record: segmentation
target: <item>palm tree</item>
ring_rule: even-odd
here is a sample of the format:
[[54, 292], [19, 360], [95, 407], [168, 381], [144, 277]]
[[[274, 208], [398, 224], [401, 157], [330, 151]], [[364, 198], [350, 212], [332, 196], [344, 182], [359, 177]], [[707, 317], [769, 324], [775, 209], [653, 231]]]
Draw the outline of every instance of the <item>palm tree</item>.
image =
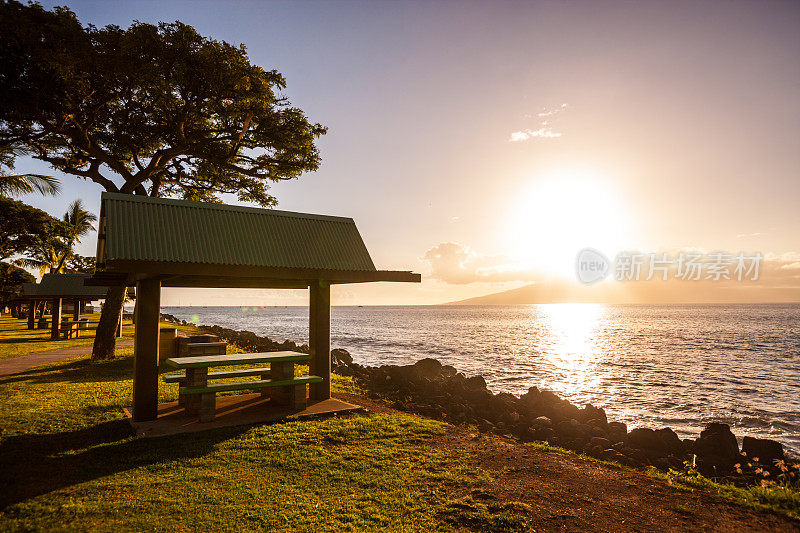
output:
[[63, 242], [54, 238], [52, 241], [43, 243], [36, 248], [30, 251], [26, 257], [15, 260], [14, 263], [19, 266], [30, 269], [38, 270], [40, 278], [46, 273], [60, 273], [63, 269], [57, 268], [60, 262], [61, 250]]
[[17, 264], [26, 268], [38, 269], [41, 276], [46, 272], [55, 273], [62, 273], [65, 268], [67, 261], [75, 256], [73, 249], [76, 244], [80, 243], [82, 237], [95, 229], [94, 222], [98, 219], [95, 215], [85, 210], [80, 199], [71, 203], [62, 218], [68, 227], [66, 238], [53, 238], [44, 242], [38, 247], [30, 252], [27, 257], [17, 260]]
[[56, 196], [60, 191], [60, 183], [58, 179], [52, 176], [27, 173], [24, 174], [12, 173], [14, 161], [16, 157], [25, 154], [20, 150], [10, 146], [0, 146], [0, 196], [9, 197], [22, 195], [37, 192], [43, 195], [47, 195]]
[[80, 243], [80, 239], [87, 234], [95, 229], [94, 224], [98, 219], [95, 215], [85, 210], [81, 199], [73, 201], [69, 206], [68, 210], [62, 217], [69, 227], [69, 245], [70, 250], [74, 244]]

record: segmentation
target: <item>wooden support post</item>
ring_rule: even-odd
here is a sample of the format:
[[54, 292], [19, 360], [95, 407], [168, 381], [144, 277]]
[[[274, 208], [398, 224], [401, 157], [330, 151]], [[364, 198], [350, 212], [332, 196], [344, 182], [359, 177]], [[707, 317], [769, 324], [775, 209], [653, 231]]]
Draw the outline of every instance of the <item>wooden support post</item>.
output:
[[157, 419], [158, 389], [158, 365], [160, 294], [160, 280], [147, 279], [137, 282], [137, 326], [135, 331], [134, 348], [134, 366], [133, 421], [148, 421]]
[[27, 329], [32, 330], [35, 328], [35, 301], [31, 299], [28, 303]]
[[55, 340], [59, 339], [59, 331], [61, 319], [62, 299], [60, 298], [54, 298], [52, 301], [52, 305], [51, 316], [52, 320], [51, 331], [51, 339]]
[[317, 401], [325, 400], [331, 397], [330, 323], [330, 284], [322, 280], [317, 280], [310, 285], [309, 343], [311, 356], [310, 367], [310, 374], [324, 378], [321, 382], [310, 384], [310, 399]]
[[[120, 312], [119, 320], [117, 324], [116, 337], [121, 338], [123, 335], [122, 330], [122, 326], [124, 310], [123, 308]], [[160, 329], [160, 323], [159, 325], [159, 331]], [[160, 310], [159, 308], [159, 312], [160, 314]], [[160, 315], [159, 313], [159, 317], [160, 319]]]
[[73, 312], [73, 320], [75, 321], [79, 320], [80, 316], [80, 299], [75, 299], [73, 305], [74, 305]]

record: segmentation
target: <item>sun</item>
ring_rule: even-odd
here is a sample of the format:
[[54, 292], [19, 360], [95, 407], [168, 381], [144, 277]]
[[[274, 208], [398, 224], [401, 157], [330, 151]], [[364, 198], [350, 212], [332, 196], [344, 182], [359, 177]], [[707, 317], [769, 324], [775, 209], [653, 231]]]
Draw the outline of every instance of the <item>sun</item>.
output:
[[544, 274], [566, 277], [574, 277], [574, 264], [577, 253], [584, 248], [591, 247], [611, 257], [629, 245], [633, 228], [621, 195], [607, 180], [597, 173], [583, 169], [569, 169], [554, 172], [535, 180], [527, 190], [522, 191], [516, 204], [512, 209], [509, 232], [511, 255], [522, 265], [528, 268], [540, 269]]

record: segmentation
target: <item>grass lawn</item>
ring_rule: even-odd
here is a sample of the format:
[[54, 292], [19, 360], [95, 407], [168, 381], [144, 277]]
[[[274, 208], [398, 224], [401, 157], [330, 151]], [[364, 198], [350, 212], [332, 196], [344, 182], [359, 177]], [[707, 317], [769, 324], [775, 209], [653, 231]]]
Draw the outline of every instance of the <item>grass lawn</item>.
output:
[[[484, 476], [477, 469], [465, 467], [459, 457], [426, 444], [427, 438], [444, 432], [446, 424], [409, 415], [375, 415], [235, 428], [153, 439], [135, 439], [121, 409], [132, 404], [132, 348], [121, 348], [115, 361], [92, 364], [85, 355], [0, 379], [0, 419], [2, 423], [0, 455], [0, 530], [54, 529], [82, 530], [157, 529], [314, 529], [320, 525], [339, 530], [438, 528], [442, 523], [437, 514], [445, 507], [452, 486], [466, 486]], [[177, 399], [177, 385], [160, 385], [160, 402]], [[336, 376], [333, 391], [356, 391], [350, 379]]]
[[[39, 329], [27, 330], [27, 319], [15, 319], [8, 315], [1, 315], [0, 320], [0, 359], [14, 358], [32, 353], [73, 346], [93, 345], [95, 330], [90, 330], [81, 333], [81, 337], [77, 339], [54, 341], [50, 339], [51, 329]], [[133, 338], [133, 331], [130, 320], [124, 320], [123, 325], [123, 338]], [[100, 315], [97, 313], [93, 315], [81, 315], [97, 321]]]

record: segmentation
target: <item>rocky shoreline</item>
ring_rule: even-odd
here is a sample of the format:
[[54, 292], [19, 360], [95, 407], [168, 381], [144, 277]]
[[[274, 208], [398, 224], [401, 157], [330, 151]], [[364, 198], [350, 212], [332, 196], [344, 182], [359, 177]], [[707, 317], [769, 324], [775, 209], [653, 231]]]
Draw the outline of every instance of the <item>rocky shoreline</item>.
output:
[[[785, 456], [782, 445], [774, 440], [743, 437], [741, 449], [728, 424], [710, 422], [696, 439], [682, 439], [670, 428], [653, 429], [645, 428], [628, 429], [623, 422], [609, 421], [604, 410], [590, 404], [580, 408], [548, 391], [532, 387], [522, 396], [490, 392], [482, 376], [467, 377], [455, 368], [430, 358], [422, 359], [411, 365], [371, 367], [355, 364], [347, 350], [335, 349], [331, 353], [334, 372], [354, 377], [370, 396], [387, 400], [396, 408], [453, 423], [475, 425], [482, 432], [490, 432], [525, 442], [540, 441], [598, 458], [633, 467], [652, 466], [662, 470], [682, 470], [690, 465], [706, 476], [739, 484], [759, 484], [765, 486], [777, 484], [797, 484], [800, 480], [800, 464]], [[290, 341], [278, 342], [249, 331], [239, 331], [217, 326], [199, 326], [202, 330], [247, 350], [258, 351], [292, 350], [308, 353], [310, 347]], [[162, 315], [165, 321], [190, 325], [171, 315]]]

